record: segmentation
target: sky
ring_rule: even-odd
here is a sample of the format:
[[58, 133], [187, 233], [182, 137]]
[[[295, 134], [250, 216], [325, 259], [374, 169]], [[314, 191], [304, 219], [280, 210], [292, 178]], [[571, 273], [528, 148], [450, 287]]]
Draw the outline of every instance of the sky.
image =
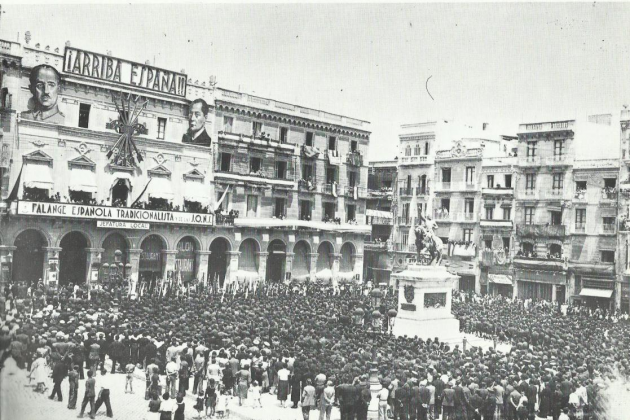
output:
[[396, 154], [400, 125], [446, 118], [473, 124], [488, 123], [509, 135], [516, 135], [520, 123], [579, 118], [595, 113], [619, 113], [623, 104], [630, 104], [630, 4], [617, 3], [439, 4], [329, 4], [147, 5], [2, 5], [0, 38], [23, 42], [25, 31], [31, 31], [31, 45], [38, 43], [63, 50], [66, 39], [75, 47], [102, 53], [111, 49], [113, 56], [143, 62], [150, 59], [156, 66], [177, 71], [184, 69], [190, 79], [202, 81], [215, 74], [219, 86], [372, 122], [369, 160], [392, 159]]

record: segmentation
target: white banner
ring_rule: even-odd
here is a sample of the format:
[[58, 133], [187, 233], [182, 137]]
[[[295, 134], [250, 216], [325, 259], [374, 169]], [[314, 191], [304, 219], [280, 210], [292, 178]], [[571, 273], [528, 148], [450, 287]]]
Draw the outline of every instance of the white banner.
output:
[[207, 226], [213, 226], [214, 214], [206, 214], [166, 211], [125, 208], [85, 205], [65, 203], [55, 203], [39, 202], [19, 201], [17, 207], [17, 214], [21, 215], [89, 219], [101, 219], [117, 221], [144, 222], [200, 225]]
[[132, 222], [110, 221], [103, 221], [99, 220], [97, 223], [97, 227], [102, 228], [126, 229], [148, 230], [150, 227], [150, 223]]

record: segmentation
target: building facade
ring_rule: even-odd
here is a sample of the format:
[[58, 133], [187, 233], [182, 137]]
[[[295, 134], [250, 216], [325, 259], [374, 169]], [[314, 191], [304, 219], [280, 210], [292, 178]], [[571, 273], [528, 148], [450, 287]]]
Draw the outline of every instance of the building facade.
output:
[[[90, 53], [67, 45], [65, 50], [2, 41], [2, 128], [2, 210], [0, 241], [3, 281], [13, 280], [30, 283], [40, 280], [52, 284], [103, 282], [124, 276], [137, 285], [168, 278], [184, 281], [288, 281], [293, 279], [362, 281], [363, 239], [370, 229], [365, 224], [365, 199], [367, 188], [367, 166], [362, 162], [369, 143], [369, 122], [217, 88], [213, 80], [199, 83], [180, 73], [103, 54]], [[57, 102], [48, 109], [40, 102], [54, 96]], [[47, 96], [39, 94], [39, 89], [57, 89]], [[192, 132], [193, 121], [202, 128]]]

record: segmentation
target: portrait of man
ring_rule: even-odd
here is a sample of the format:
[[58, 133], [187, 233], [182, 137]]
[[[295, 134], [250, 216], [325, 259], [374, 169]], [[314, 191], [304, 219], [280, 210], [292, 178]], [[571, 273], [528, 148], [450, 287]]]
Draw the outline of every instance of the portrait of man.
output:
[[204, 128], [209, 111], [209, 105], [202, 99], [198, 98], [191, 103], [188, 119], [189, 123], [189, 129], [187, 133], [183, 135], [182, 140], [183, 143], [198, 145], [208, 147], [211, 145], [211, 139]]
[[61, 80], [59, 72], [53, 67], [49, 65], [44, 64], [33, 67], [29, 78], [30, 84], [29, 88], [33, 96], [29, 102], [30, 103], [29, 110], [21, 113], [22, 118], [30, 120], [43, 121], [56, 124], [63, 124], [66, 116], [58, 109], [58, 97]]

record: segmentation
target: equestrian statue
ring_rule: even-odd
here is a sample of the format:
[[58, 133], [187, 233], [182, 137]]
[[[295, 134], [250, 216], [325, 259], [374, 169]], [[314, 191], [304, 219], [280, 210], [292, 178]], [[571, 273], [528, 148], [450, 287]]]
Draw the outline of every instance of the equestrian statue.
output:
[[440, 265], [443, 257], [443, 242], [436, 234], [437, 226], [436, 222], [432, 220], [431, 216], [427, 215], [426, 218], [420, 216], [421, 223], [415, 230], [416, 239], [415, 240], [417, 256], [417, 260], [424, 262], [423, 265]]

